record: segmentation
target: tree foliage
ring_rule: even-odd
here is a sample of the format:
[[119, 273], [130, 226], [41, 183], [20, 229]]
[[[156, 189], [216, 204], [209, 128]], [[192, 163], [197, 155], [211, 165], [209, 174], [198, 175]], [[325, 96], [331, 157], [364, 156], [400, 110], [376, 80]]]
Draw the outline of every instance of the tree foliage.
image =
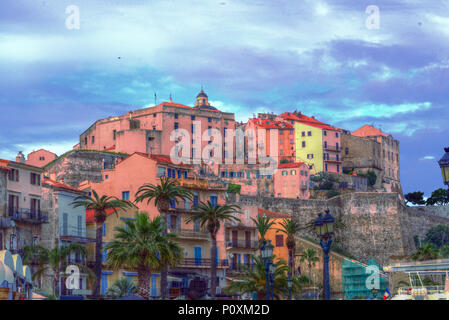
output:
[[448, 190], [441, 188], [438, 189], [432, 192], [431, 197], [428, 198], [426, 202], [426, 205], [448, 205], [449, 203], [449, 195]]
[[427, 242], [433, 243], [435, 246], [440, 247], [444, 245], [449, 245], [449, 227], [445, 225], [438, 225], [428, 230], [424, 241]]
[[426, 204], [426, 202], [423, 197], [424, 195], [424, 193], [419, 191], [414, 192], [408, 193], [404, 196], [406, 201], [415, 205], [422, 205]]

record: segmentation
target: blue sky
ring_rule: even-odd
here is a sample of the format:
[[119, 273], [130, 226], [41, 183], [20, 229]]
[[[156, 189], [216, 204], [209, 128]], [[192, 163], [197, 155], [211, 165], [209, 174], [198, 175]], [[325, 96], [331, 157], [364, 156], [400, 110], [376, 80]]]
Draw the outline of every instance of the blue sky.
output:
[[[78, 136], [97, 119], [152, 105], [156, 91], [159, 103], [172, 95], [175, 102], [191, 105], [202, 84], [213, 104], [222, 110], [236, 113], [236, 119], [244, 121], [254, 113], [268, 111], [279, 112], [295, 110], [352, 131], [367, 123], [380, 127], [400, 141], [401, 153], [401, 176], [404, 192], [423, 190], [428, 196], [432, 190], [443, 186], [436, 161], [443, 155], [443, 146], [449, 146], [449, 0], [367, 1], [317, 0], [301, 1], [237, 0], [178, 1], [110, 0], [106, 1], [76, 0], [3, 0], [0, 12], [0, 112], [3, 121], [0, 130], [0, 158], [13, 159], [20, 149], [26, 153], [39, 148], [47, 148], [59, 154], [70, 149], [78, 140]], [[66, 8], [70, 5], [78, 6], [80, 15], [80, 29], [71, 30], [66, 27]], [[365, 22], [369, 15], [365, 11], [368, 5], [377, 5], [380, 11], [379, 29], [367, 29]]]

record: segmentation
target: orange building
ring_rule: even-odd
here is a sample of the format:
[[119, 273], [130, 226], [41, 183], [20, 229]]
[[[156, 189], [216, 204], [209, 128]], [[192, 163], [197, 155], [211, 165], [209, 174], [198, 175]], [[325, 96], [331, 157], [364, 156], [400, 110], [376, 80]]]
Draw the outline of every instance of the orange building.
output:
[[291, 219], [291, 215], [285, 213], [275, 212], [260, 208], [258, 208], [258, 216], [261, 217], [265, 216], [270, 218], [274, 220], [275, 224], [270, 228], [265, 236], [265, 239], [271, 241], [274, 247], [273, 252], [274, 257], [275, 255], [275, 262], [282, 258], [286, 262], [288, 262], [288, 249], [286, 243], [286, 235], [281, 232], [277, 232], [277, 230], [282, 228], [279, 223], [283, 221], [283, 219]]

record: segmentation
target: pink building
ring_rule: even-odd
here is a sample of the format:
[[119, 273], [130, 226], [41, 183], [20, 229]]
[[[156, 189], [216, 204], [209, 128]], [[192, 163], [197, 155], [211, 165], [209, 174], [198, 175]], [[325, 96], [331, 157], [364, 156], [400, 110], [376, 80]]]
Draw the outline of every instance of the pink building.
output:
[[[197, 223], [186, 224], [186, 219], [196, 212], [195, 205], [200, 201], [204, 202], [209, 201], [214, 204], [224, 204], [226, 200], [226, 185], [217, 181], [197, 178], [191, 165], [173, 164], [168, 156], [152, 155], [137, 152], [116, 164], [114, 168], [102, 170], [103, 181], [99, 183], [85, 181], [78, 187], [82, 190], [87, 191], [95, 190], [100, 195], [115, 196], [124, 200], [135, 201], [135, 195], [141, 185], [150, 183], [158, 185], [160, 177], [168, 177], [175, 178], [180, 185], [193, 192], [194, 196], [192, 200], [185, 199], [175, 203], [171, 203], [168, 215], [168, 227], [171, 232], [175, 232], [180, 236], [177, 240], [185, 251], [185, 260], [175, 271], [179, 274], [189, 275], [196, 274], [203, 277], [207, 277], [209, 271], [207, 262], [210, 266], [211, 242], [209, 234]], [[228, 267], [224, 235], [225, 228], [221, 227], [217, 236], [218, 256], [220, 273]], [[148, 205], [146, 201], [137, 204], [140, 211], [147, 211], [151, 219], [160, 214], [152, 200]], [[219, 285], [224, 286], [224, 276]], [[107, 230], [112, 229], [107, 226]]]
[[[213, 129], [219, 130], [222, 137], [226, 137], [226, 130], [235, 129], [234, 114], [223, 112], [210, 105], [207, 95], [201, 90], [197, 97], [194, 107], [179, 104], [172, 102], [171, 97], [169, 102], [164, 102], [154, 107], [135, 110], [120, 116], [98, 120], [80, 136], [79, 149], [106, 150], [128, 153], [140, 152], [150, 154], [170, 155], [170, 150], [175, 146], [175, 141], [170, 141], [170, 133], [176, 129], [185, 129], [190, 136], [187, 140], [191, 145], [191, 154], [196, 154], [199, 150], [203, 150], [213, 139], [202, 141], [201, 136]], [[224, 154], [225, 141], [221, 141], [222, 152], [221, 159]], [[201, 130], [196, 126], [198, 121], [201, 126]]]
[[27, 159], [25, 162], [26, 164], [38, 167], [43, 167], [50, 162], [57, 158], [57, 155], [54, 153], [44, 149], [40, 149], [30, 153], [27, 155]]
[[308, 199], [310, 195], [309, 186], [309, 171], [308, 166], [304, 163], [298, 163], [282, 163], [278, 165], [278, 169], [274, 175], [274, 191], [275, 197], [285, 198], [289, 198]]

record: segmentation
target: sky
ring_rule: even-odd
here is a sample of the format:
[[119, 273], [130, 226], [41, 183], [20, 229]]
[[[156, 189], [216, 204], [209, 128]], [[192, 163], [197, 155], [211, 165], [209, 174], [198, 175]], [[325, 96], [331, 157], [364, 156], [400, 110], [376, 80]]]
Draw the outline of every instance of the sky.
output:
[[[202, 85], [212, 104], [223, 111], [234, 112], [237, 120], [244, 121], [258, 112], [281, 112], [297, 110], [338, 127], [353, 131], [365, 124], [375, 125], [400, 141], [401, 179], [404, 193], [421, 190], [428, 196], [435, 189], [444, 187], [437, 161], [444, 155], [443, 147], [449, 147], [449, 0], [331, 0], [276, 0], [206, 0], [202, 1], [172, 0], [106, 0], [102, 1], [80, 0], [2, 0], [0, 11], [0, 135], [0, 158], [13, 159], [19, 150], [27, 153], [44, 147], [60, 155], [78, 143], [79, 135], [98, 119], [153, 105], [155, 92], [158, 103], [168, 100], [171, 93], [174, 102], [192, 105]], [[367, 7], [377, 5], [378, 12]]]

